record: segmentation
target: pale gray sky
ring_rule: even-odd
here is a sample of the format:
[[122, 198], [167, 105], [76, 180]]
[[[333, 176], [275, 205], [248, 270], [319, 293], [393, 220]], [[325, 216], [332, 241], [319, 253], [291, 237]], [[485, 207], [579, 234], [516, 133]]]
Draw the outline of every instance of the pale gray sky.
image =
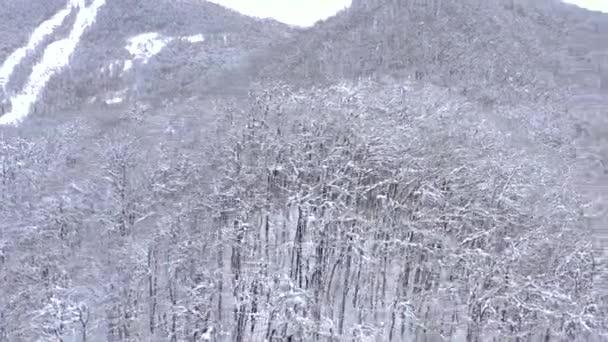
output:
[[264, 18], [272, 18], [290, 25], [303, 26], [312, 26], [317, 20], [325, 19], [333, 15], [343, 8], [350, 6], [352, 0], [210, 0], [210, 1], [238, 11], [246, 15]]
[[598, 11], [608, 13], [608, 0], [563, 0], [567, 3], [573, 4], [594, 11]]
[[[352, 0], [209, 0], [211, 1], [238, 11], [247, 15], [263, 18], [272, 18], [285, 23], [298, 26], [311, 26], [317, 21], [331, 16], [343, 8], [350, 6]], [[608, 13], [608, 0], [563, 0], [566, 2], [595, 11], [599, 11]]]

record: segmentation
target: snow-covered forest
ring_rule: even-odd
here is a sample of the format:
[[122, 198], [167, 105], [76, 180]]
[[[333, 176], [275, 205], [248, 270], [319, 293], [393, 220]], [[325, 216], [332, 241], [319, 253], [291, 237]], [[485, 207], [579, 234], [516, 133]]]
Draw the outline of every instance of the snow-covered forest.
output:
[[[605, 46], [580, 42], [575, 32], [608, 36], [608, 18], [545, 0], [533, 6], [517, 0], [355, 1], [352, 7], [308, 30], [295, 30], [272, 23], [243, 21], [260, 29], [250, 34], [268, 47], [250, 47], [243, 36], [209, 32], [222, 38], [211, 48], [202, 40], [165, 47], [146, 67], [133, 64], [132, 75], [115, 76], [75, 73], [99, 62], [93, 53], [113, 46], [113, 39], [94, 41], [112, 30], [111, 12], [138, 18], [136, 4], [129, 0], [120, 6], [108, 0], [97, 21], [85, 32], [69, 68], [51, 80], [36, 109], [20, 126], [0, 126], [0, 342], [257, 341], [410, 341], [414, 342], [557, 341], [605, 341], [608, 337], [606, 266], [600, 231], [606, 222], [601, 182], [605, 181], [606, 130], [603, 76]], [[116, 90], [111, 85], [127, 86], [120, 104], [97, 104], [89, 90], [97, 88], [99, 98]], [[221, 28], [220, 6], [203, 3], [199, 9], [216, 13], [198, 23]], [[195, 37], [174, 27], [160, 32], [167, 37]], [[215, 77], [213, 85], [198, 79], [196, 71]], [[128, 88], [133, 79], [140, 79], [137, 92]], [[226, 10], [231, 26], [240, 17]], [[162, 14], [171, 11], [176, 2], [164, 4]], [[222, 57], [234, 52], [240, 57], [226, 62]]]

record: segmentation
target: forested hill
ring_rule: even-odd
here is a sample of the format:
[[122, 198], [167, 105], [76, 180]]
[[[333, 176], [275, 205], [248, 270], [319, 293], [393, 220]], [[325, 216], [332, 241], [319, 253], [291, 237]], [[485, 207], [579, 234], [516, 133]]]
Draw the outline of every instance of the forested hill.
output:
[[[291, 31], [287, 26], [276, 22], [251, 18], [208, 1], [174, 1], [170, 0], [150, 1], [127, 0], [123, 1], [109, 1], [100, 11], [95, 24], [84, 36], [70, 66], [50, 83], [45, 94], [45, 105], [53, 109], [70, 110], [68, 100], [73, 101], [73, 105], [85, 105], [92, 102], [98, 105], [117, 96], [122, 97], [127, 107], [138, 101], [161, 103], [164, 98], [175, 102], [212, 91], [219, 84], [223, 84], [225, 92], [246, 87], [250, 56], [258, 50], [264, 50], [271, 42], [285, 38]], [[229, 85], [223, 78], [225, 73], [234, 69], [242, 74], [243, 87], [235, 82]], [[139, 52], [150, 57], [137, 56], [127, 49], [130, 39], [139, 38], [144, 51]], [[132, 63], [134, 67], [125, 71], [125, 63]]]
[[[604, 341], [608, 338], [607, 261], [598, 228], [607, 227], [608, 190], [602, 155], [608, 146], [601, 133], [607, 131], [604, 65], [606, 18], [554, 1], [411, 0], [355, 1], [352, 7], [309, 29], [297, 30], [269, 20], [257, 20], [199, 0], [31, 1], [31, 10], [41, 12], [27, 18], [29, 0], [9, 8], [31, 39], [21, 30], [9, 30], [0, 52], [5, 99], [16, 108], [33, 99], [32, 111], [12, 126], [0, 126], [0, 342], [60, 341], [161, 342], [237, 341], [268, 342], [346, 341], [367, 342]], [[38, 98], [19, 92], [28, 81], [33, 90], [43, 89]], [[65, 50], [74, 47], [72, 55], [43, 58]], [[13, 18], [0, 5], [0, 18]], [[57, 25], [42, 25], [52, 15]]]
[[[289, 55], [278, 57], [279, 70], [275, 63], [270, 64], [267, 75], [287, 75], [293, 79], [308, 82], [346, 77], [351, 78], [385, 75], [408, 76], [455, 88], [477, 98], [484, 98], [500, 102], [543, 101], [550, 97], [559, 98], [564, 96], [564, 72], [571, 68], [567, 59], [569, 55], [567, 38], [576, 31], [576, 25], [590, 18], [580, 10], [553, 0], [531, 1], [505, 0], [474, 0], [466, 1], [448, 0], [416, 1], [388, 0], [384, 1], [355, 1], [352, 7], [294, 38], [290, 48], [285, 48]], [[578, 16], [579, 22], [573, 21]]]
[[[37, 99], [29, 112], [37, 112], [36, 117], [55, 117], [83, 109], [94, 111], [104, 107], [123, 110], [138, 103], [154, 101], [158, 104], [170, 99], [175, 102], [213, 91], [220, 87], [223, 92], [246, 91], [251, 56], [258, 50], [265, 50], [270, 43], [287, 37], [294, 30], [277, 22], [247, 17], [213, 3], [204, 1], [97, 1], [100, 5], [90, 23], [74, 43], [74, 50], [65, 66], [41, 72], [45, 64], [53, 64], [58, 58], [52, 47], [77, 32], [88, 2], [77, 0], [55, 0], [46, 2], [34, 0], [31, 5], [20, 1], [1, 12], [3, 32], [7, 36], [0, 43], [0, 61], [4, 63], [1, 75], [0, 101], [3, 105], [0, 116], [14, 108], [11, 99], [46, 74], [52, 74], [47, 83], [37, 91]], [[223, 74], [234, 69], [242, 75], [241, 82], [227, 82]], [[24, 27], [15, 33], [14, 27]], [[33, 76], [35, 69], [40, 73]]]

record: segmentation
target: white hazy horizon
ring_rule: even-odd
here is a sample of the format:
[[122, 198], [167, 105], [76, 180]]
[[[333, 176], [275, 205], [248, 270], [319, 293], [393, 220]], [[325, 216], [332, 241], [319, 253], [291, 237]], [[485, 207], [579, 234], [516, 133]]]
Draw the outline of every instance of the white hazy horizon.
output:
[[[296, 26], [307, 27], [314, 25], [317, 21], [325, 19], [334, 15], [339, 11], [350, 6], [352, 1], [350, 0], [208, 0], [215, 3], [232, 9], [246, 15], [261, 18], [272, 18], [283, 23]], [[575, 5], [592, 11], [596, 11], [608, 13], [608, 0], [562, 0], [563, 2]]]
[[317, 21], [325, 19], [334, 15], [341, 10], [351, 5], [351, 0], [208, 0], [214, 3], [230, 8], [246, 15], [261, 18], [272, 18], [283, 23], [296, 26], [307, 27], [314, 25]]
[[563, 0], [563, 2], [575, 5], [579, 7], [585, 8], [592, 11], [597, 11], [601, 12], [608, 13], [608, 0]]

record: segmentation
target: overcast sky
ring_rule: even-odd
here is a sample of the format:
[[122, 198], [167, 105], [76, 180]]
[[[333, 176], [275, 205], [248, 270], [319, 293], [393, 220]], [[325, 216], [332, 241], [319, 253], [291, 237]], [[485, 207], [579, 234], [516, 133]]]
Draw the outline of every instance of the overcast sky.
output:
[[209, 0], [211, 1], [236, 10], [246, 15], [264, 18], [272, 17], [277, 20], [288, 24], [300, 26], [311, 26], [317, 21], [332, 16], [340, 10], [350, 5], [351, 0]]
[[599, 11], [608, 13], [608, 0], [564, 0], [565, 2], [573, 4], [595, 11]]
[[[311, 26], [317, 21], [333, 15], [340, 10], [350, 5], [351, 0], [209, 0], [211, 1], [236, 10], [247, 15], [263, 18], [267, 18], [271, 17], [277, 20], [288, 24], [300, 26]], [[608, 0], [563, 0], [570, 3], [596, 11], [600, 11], [608, 13]]]

